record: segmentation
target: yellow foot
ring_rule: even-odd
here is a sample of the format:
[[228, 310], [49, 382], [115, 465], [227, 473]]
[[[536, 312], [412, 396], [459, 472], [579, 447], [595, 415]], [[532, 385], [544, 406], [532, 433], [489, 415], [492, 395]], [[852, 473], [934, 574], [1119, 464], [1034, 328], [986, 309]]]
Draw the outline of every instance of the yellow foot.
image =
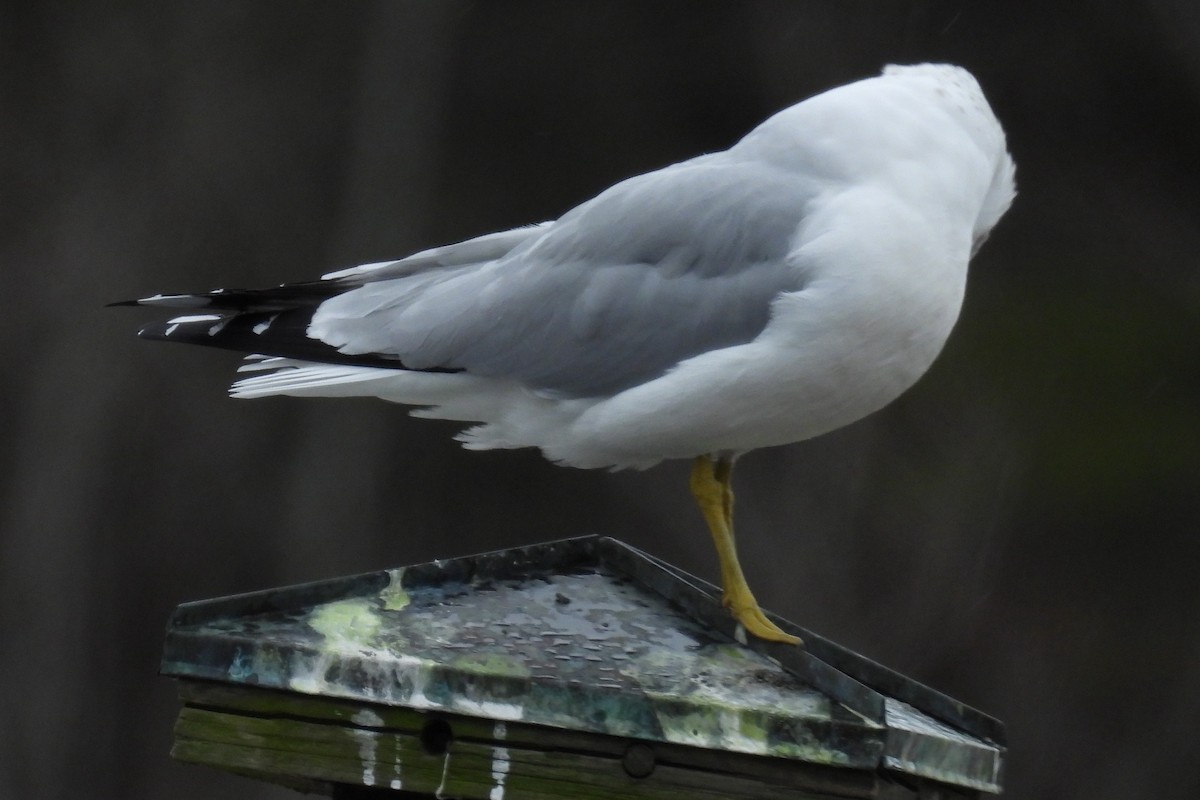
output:
[[734, 498], [730, 484], [733, 462], [730, 456], [715, 457], [705, 455], [694, 459], [690, 482], [691, 490], [710, 530], [720, 563], [724, 591], [722, 602], [749, 634], [761, 639], [796, 645], [802, 644], [799, 638], [786, 633], [766, 618], [750, 590], [738, 561], [734, 539], [732, 514]]
[[723, 597], [722, 603], [725, 607], [729, 608], [732, 614], [749, 634], [761, 639], [795, 645], [802, 645], [802, 640], [798, 637], [786, 633], [766, 617], [751, 594], [748, 602], [739, 602], [728, 594]]

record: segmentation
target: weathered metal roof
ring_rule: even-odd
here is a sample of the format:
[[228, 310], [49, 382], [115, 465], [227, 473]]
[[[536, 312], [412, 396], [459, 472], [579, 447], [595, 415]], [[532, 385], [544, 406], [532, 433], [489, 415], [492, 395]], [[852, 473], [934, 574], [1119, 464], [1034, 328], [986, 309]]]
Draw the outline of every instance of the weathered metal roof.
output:
[[987, 792], [999, 792], [1003, 729], [999, 722], [775, 616], [779, 626], [804, 638], [803, 648], [745, 639], [720, 605], [718, 589], [611, 538], [585, 537], [179, 606], [168, 627], [162, 671], [167, 675], [434, 712], [439, 712], [861, 770], [886, 770]]

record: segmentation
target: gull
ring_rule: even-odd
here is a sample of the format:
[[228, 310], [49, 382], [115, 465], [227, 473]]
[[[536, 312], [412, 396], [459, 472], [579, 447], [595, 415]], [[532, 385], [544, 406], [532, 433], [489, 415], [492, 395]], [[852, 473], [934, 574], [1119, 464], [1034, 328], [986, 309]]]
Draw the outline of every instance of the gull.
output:
[[582, 468], [645, 469], [667, 459], [693, 459], [689, 483], [718, 553], [724, 603], [745, 632], [762, 639], [798, 644], [762, 612], [739, 565], [734, 539], [732, 473], [736, 458], [750, 450], [802, 441], [850, 424], [888, 404], [915, 383], [937, 357], [960, 313], [969, 261], [1015, 198], [1014, 165], [999, 123], [972, 74], [952, 64], [889, 66], [879, 75], [826, 91], [775, 114], [730, 147], [622, 181], [552, 220], [267, 289], [159, 295], [125, 303], [186, 309], [186, 313], [140, 331], [145, 338], [230, 348], [250, 354], [230, 392], [238, 398], [372, 396], [414, 407], [413, 415], [472, 423], [457, 438], [469, 450], [536, 447], [554, 463]]

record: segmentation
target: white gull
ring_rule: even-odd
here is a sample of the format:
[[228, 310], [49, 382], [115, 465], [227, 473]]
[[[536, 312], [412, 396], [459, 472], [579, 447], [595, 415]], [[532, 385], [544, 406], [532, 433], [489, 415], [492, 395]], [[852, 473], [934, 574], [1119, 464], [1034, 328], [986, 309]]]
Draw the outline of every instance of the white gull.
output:
[[416, 407], [414, 415], [475, 423], [458, 437], [470, 449], [537, 447], [553, 462], [577, 467], [646, 468], [666, 459], [694, 458], [691, 484], [720, 555], [725, 603], [750, 633], [770, 640], [795, 641], [762, 614], [742, 574], [733, 545], [731, 473], [735, 458], [749, 450], [805, 440], [856, 421], [899, 397], [931, 366], [959, 316], [969, 261], [1015, 197], [1014, 168], [1001, 128], [974, 78], [959, 66], [889, 66], [883, 74], [822, 93], [770, 117], [732, 147], [624, 180], [555, 220], [325, 275], [322, 280], [260, 290], [150, 296], [142, 304], [206, 310], [142, 330], [146, 337], [219, 346], [257, 354], [242, 370], [259, 372], [233, 384], [234, 397], [369, 395]]

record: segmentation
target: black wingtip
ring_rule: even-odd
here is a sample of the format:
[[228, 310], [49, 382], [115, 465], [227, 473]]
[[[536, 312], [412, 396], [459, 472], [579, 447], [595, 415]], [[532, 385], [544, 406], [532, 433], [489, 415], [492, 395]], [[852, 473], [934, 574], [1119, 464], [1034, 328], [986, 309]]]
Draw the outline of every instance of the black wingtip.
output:
[[[311, 309], [294, 309], [286, 312], [222, 313], [205, 313], [181, 316], [147, 325], [138, 332], [138, 337], [144, 339], [202, 345], [248, 353], [255, 353], [315, 362], [394, 369], [408, 369], [396, 355], [375, 353], [346, 354], [319, 340], [311, 338], [306, 333], [311, 314]], [[459, 372], [459, 368], [431, 367], [420, 371], [435, 372]]]
[[185, 294], [157, 294], [149, 297], [113, 302], [109, 306], [147, 306], [180, 309], [209, 309], [225, 311], [249, 311], [278, 312], [301, 307], [312, 307], [334, 295], [359, 285], [351, 280], [322, 280], [301, 283], [285, 284], [269, 289], [253, 290], [215, 289], [208, 292]]
[[150, 297], [118, 301], [107, 304], [107, 307], [126, 306], [146, 306], [189, 309], [207, 308], [213, 305], [212, 299], [204, 295], [186, 294], [158, 294]]
[[160, 323], [157, 323], [145, 326], [138, 330], [137, 337], [141, 339], [154, 340], [161, 340], [166, 338], [164, 334], [165, 330], [165, 326]]
[[210, 344], [212, 339], [233, 319], [233, 315], [206, 314], [192, 317], [178, 317], [170, 320], [151, 323], [138, 330], [137, 337], [144, 339], [166, 341], [178, 341], [191, 343]]

